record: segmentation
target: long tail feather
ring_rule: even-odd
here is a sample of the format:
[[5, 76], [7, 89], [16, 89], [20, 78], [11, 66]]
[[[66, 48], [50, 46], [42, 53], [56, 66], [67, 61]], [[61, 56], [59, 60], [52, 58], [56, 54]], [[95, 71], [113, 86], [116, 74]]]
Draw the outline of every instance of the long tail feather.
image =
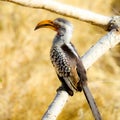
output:
[[85, 85], [84, 83], [83, 87], [83, 91], [87, 100], [88, 103], [92, 111], [93, 117], [94, 115], [95, 120], [102, 120], [101, 115], [98, 109], [94, 99], [86, 83]]

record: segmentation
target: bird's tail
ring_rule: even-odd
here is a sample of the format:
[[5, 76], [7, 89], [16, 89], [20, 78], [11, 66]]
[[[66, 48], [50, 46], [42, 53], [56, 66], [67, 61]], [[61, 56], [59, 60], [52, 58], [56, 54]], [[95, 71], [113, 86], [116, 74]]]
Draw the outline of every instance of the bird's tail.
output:
[[94, 115], [95, 120], [102, 120], [101, 115], [98, 109], [94, 99], [86, 83], [85, 85], [84, 83], [83, 87], [83, 91], [87, 100], [88, 103], [92, 111], [93, 117]]

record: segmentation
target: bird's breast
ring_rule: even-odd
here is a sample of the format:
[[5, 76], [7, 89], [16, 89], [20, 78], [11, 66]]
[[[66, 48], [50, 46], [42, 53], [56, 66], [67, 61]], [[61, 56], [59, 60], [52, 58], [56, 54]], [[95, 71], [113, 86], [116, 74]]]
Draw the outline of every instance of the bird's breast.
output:
[[68, 59], [66, 58], [65, 54], [60, 47], [56, 46], [55, 46], [53, 47], [52, 48], [50, 52], [50, 55], [51, 61], [53, 65], [54, 66], [56, 71], [58, 75], [62, 77], [66, 77], [70, 76], [70, 68], [71, 70]]

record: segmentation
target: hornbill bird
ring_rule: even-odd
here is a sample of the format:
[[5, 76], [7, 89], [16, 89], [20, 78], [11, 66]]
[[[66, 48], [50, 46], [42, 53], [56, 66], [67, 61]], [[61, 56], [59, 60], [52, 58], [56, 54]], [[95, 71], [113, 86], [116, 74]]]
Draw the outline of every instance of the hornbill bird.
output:
[[62, 18], [58, 18], [53, 21], [49, 20], [46, 20], [39, 22], [35, 28], [35, 30], [41, 28], [50, 28], [55, 31], [57, 32], [57, 33], [53, 41], [52, 47], [51, 48], [50, 55], [51, 61], [56, 71], [58, 77], [62, 83], [62, 85], [66, 91], [67, 91], [70, 96], [74, 96], [73, 95], [75, 91], [80, 91], [81, 93], [82, 89], [84, 93], [88, 103], [92, 111], [95, 120], [101, 120], [101, 116], [98, 109], [93, 97], [87, 85], [87, 80], [86, 71], [82, 63], [81, 59], [74, 46], [70, 41], [72, 36], [73, 28], [72, 24], [68, 21]]

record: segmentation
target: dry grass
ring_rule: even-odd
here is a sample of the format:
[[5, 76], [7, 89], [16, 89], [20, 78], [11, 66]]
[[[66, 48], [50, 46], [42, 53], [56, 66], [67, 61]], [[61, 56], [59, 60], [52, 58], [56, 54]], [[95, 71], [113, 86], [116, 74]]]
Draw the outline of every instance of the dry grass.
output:
[[[36, 10], [31, 8], [27, 8], [12, 4], [8, 3], [0, 2], [0, 82], [0, 120], [40, 120], [43, 114], [54, 97], [56, 93], [56, 90], [60, 84], [58, 80], [49, 58], [49, 52], [52, 42], [52, 40], [55, 34], [54, 32], [46, 29], [42, 29], [34, 32], [34, 28], [37, 23], [42, 20], [47, 19], [54, 19], [58, 17], [64, 17], [59, 15], [51, 13], [47, 11], [41, 10]], [[108, 52], [103, 56], [88, 70], [89, 86], [92, 92], [99, 107], [104, 120], [120, 120], [120, 47], [118, 46]], [[106, 33], [101, 29], [73, 19], [67, 18], [69, 20], [73, 23], [75, 29], [73, 36], [73, 42], [81, 55], [83, 55], [99, 38]], [[71, 97], [58, 119], [59, 120], [91, 120], [93, 119], [89, 108], [84, 97], [83, 93], [76, 93], [75, 96]], [[62, 0], [62, 1], [75, 6], [83, 8], [106, 15], [112, 15], [113, 13], [112, 9], [119, 11], [120, 4], [119, 0], [96, 0], [91, 5], [91, 0], [75, 0], [73, 4], [72, 2]]]

